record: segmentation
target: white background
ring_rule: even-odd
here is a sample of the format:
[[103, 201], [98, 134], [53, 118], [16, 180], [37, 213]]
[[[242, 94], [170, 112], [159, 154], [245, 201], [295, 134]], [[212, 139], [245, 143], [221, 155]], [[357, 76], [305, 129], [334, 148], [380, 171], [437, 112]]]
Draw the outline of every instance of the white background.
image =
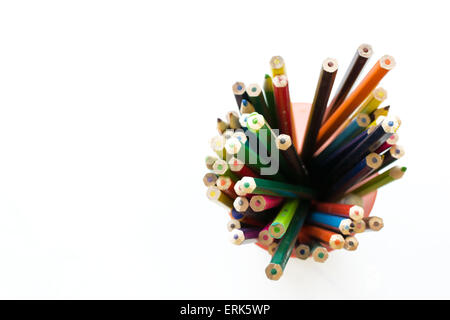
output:
[[[449, 254], [448, 163], [449, 71], [448, 12], [445, 2], [387, 1], [229, 1], [221, 3], [210, 1], [12, 1], [0, 4], [0, 298], [296, 298], [450, 298]], [[384, 218], [386, 227], [380, 232], [359, 235], [360, 246], [356, 252], [333, 252], [326, 264], [291, 260], [279, 282], [267, 281], [264, 270], [271, 257], [253, 245], [237, 247], [228, 242], [226, 211], [206, 199], [203, 183], [204, 156], [210, 154], [208, 139], [215, 134], [215, 119], [236, 108], [230, 85], [237, 80], [262, 83], [271, 55], [282, 55], [286, 60], [293, 101], [311, 101], [322, 61], [328, 56], [339, 60], [338, 84], [359, 43], [372, 44], [374, 51], [370, 66], [385, 53], [395, 56], [397, 65], [380, 84], [387, 89], [392, 112], [404, 121], [398, 134], [407, 154], [400, 163], [409, 167], [404, 178], [380, 191], [373, 213]]]

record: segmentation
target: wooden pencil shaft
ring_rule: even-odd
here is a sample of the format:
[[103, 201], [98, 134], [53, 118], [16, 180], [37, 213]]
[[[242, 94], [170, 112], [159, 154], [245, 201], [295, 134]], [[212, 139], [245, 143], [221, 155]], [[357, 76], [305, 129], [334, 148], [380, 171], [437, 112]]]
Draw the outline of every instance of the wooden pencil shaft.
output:
[[323, 121], [326, 121], [334, 112], [345, 99], [347, 96], [364, 67], [373, 52], [371, 46], [366, 44], [361, 44], [358, 48], [345, 74], [342, 79], [334, 97], [333, 98], [330, 103], [325, 114]]
[[255, 112], [255, 108], [254, 107], [248, 100], [244, 99], [242, 99], [240, 107], [240, 113], [243, 114], [249, 114]]
[[338, 65], [335, 59], [327, 58], [322, 64], [321, 70], [314, 97], [311, 107], [307, 124], [306, 126], [301, 155], [303, 160], [307, 163], [309, 162], [316, 148], [316, 143], [317, 137], [323, 118], [332, 89], [338, 69]]
[[219, 133], [219, 134], [223, 134], [225, 131], [225, 130], [229, 128], [229, 124], [226, 122], [219, 118], [217, 118], [217, 129]]
[[241, 126], [239, 122], [239, 116], [237, 112], [233, 111], [232, 111], [227, 114], [227, 118], [229, 123], [229, 127], [232, 129], [240, 129], [241, 127]]

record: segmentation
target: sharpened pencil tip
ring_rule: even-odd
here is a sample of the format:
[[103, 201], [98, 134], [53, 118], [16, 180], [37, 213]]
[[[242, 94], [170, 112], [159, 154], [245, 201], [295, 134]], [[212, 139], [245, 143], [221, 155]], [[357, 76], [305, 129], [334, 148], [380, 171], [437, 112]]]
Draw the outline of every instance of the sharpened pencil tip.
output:
[[406, 167], [402, 167], [401, 170], [402, 172], [406, 172], [407, 168]]

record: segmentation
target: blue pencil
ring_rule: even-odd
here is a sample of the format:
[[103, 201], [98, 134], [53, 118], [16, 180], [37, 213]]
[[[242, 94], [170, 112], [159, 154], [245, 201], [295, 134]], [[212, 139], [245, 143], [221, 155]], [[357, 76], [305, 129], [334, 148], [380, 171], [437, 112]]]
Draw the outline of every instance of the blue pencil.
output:
[[330, 229], [334, 231], [340, 232], [345, 235], [351, 234], [353, 231], [354, 224], [352, 220], [347, 218], [341, 217], [320, 212], [312, 212], [308, 215], [307, 222], [310, 224], [318, 225], [325, 228]]

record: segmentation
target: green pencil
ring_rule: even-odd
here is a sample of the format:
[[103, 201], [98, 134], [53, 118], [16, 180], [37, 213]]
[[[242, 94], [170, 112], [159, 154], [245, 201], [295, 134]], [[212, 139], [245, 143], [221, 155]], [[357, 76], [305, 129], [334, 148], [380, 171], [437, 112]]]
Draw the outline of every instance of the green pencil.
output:
[[301, 200], [297, 207], [296, 211], [288, 228], [284, 236], [280, 241], [278, 247], [269, 264], [265, 270], [266, 276], [271, 280], [277, 280], [281, 277], [295, 245], [296, 244], [297, 236], [304, 223], [306, 217], [308, 213], [310, 205], [310, 201], [306, 200]]
[[359, 187], [352, 191], [350, 193], [361, 197], [376, 190], [381, 187], [401, 178], [408, 168], [396, 166], [392, 168], [379, 175], [374, 177]]
[[282, 238], [289, 226], [299, 204], [299, 199], [293, 199], [286, 202], [282, 207], [269, 228], [269, 232], [272, 237], [278, 239]]
[[263, 144], [267, 151], [270, 156], [272, 149], [272, 145], [275, 149], [276, 143], [276, 139], [277, 135], [273, 131], [263, 115], [255, 112], [250, 114], [247, 120], [247, 127], [251, 132], [255, 133], [259, 141], [259, 143]]
[[269, 74], [265, 74], [265, 78], [263, 86], [264, 93], [266, 98], [267, 104], [272, 121], [272, 126], [275, 128], [279, 128], [278, 118], [277, 116], [275, 100], [273, 86], [273, 81]]
[[226, 176], [230, 178], [235, 182], [239, 180], [239, 177], [233, 172], [230, 169], [227, 162], [225, 160], [219, 159], [215, 161], [213, 167], [213, 172], [218, 175], [221, 176]]
[[304, 198], [309, 199], [315, 197], [315, 190], [311, 189], [311, 188], [299, 185], [294, 185], [281, 182], [264, 179], [260, 178], [244, 177], [241, 180], [242, 190], [248, 194], [261, 194], [266, 195], [281, 196], [289, 198]]
[[247, 87], [246, 91], [248, 95], [250, 101], [254, 107], [256, 112], [257, 112], [263, 115], [265, 119], [267, 119], [268, 123], [271, 124], [273, 123], [271, 117], [269, 110], [264, 97], [263, 92], [261, 88], [258, 84], [251, 84]]

